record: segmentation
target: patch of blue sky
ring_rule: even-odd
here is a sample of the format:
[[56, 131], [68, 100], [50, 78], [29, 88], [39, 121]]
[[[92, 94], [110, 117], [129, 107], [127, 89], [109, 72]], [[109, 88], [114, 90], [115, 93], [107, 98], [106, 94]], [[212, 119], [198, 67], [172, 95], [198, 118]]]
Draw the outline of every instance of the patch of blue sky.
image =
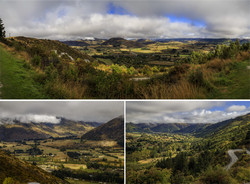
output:
[[250, 107], [250, 101], [229, 101], [231, 102], [227, 102], [228, 106], [236, 105], [239, 106], [246, 106], [246, 108]]
[[229, 107], [234, 105], [237, 106], [245, 106], [246, 108], [250, 107], [250, 101], [226, 101], [224, 105], [220, 106], [216, 106], [211, 108], [210, 110], [213, 111], [226, 111]]
[[166, 15], [166, 17], [168, 17], [171, 23], [178, 22], [191, 24], [198, 27], [203, 27], [207, 24], [203, 21], [199, 20], [194, 20], [184, 17], [180, 17], [173, 15]]
[[65, 16], [66, 14], [67, 16], [67, 11], [65, 9], [61, 9], [61, 11], [60, 9], [57, 15], [59, 19], [60, 18], [61, 18]]
[[108, 12], [108, 14], [125, 15], [132, 15], [132, 13], [131, 13], [124, 8], [120, 6], [118, 6], [111, 2], [112, 3], [108, 3], [107, 7], [108, 6], [107, 14]]

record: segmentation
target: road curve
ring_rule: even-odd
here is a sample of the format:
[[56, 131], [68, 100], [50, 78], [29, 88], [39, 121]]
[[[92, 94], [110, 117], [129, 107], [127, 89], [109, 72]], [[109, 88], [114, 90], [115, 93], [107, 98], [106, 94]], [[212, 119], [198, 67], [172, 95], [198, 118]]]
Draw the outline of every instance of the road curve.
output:
[[231, 149], [229, 150], [228, 151], [228, 155], [229, 155], [231, 159], [229, 164], [224, 168], [227, 170], [229, 170], [233, 165], [233, 164], [237, 162], [238, 158], [235, 154], [235, 152], [241, 152], [246, 151], [247, 154], [250, 154], [250, 151], [241, 149]]

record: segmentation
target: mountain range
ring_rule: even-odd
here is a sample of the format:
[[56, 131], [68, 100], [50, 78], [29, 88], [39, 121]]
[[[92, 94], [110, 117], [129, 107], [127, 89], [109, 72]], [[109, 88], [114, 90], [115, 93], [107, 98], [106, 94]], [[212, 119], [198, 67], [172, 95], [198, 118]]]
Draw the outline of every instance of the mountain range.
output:
[[247, 128], [245, 129], [250, 129], [250, 113], [248, 113], [248, 114], [236, 117], [237, 118], [230, 119], [216, 123], [213, 124], [209, 123], [131, 123], [131, 122], [126, 124], [126, 128], [127, 132], [136, 132], [155, 133], [191, 133], [198, 137], [205, 137], [213, 135], [221, 131], [221, 132], [231, 130], [232, 128], [236, 129]]
[[74, 136], [78, 137], [100, 125], [101, 125], [101, 123], [95, 122], [90, 122], [76, 121], [63, 118], [60, 118], [60, 122], [58, 124], [52, 123], [46, 122], [48, 123], [36, 123], [32, 122], [28, 123], [23, 123], [19, 121], [15, 120], [11, 121], [12, 120], [7, 120], [8, 123], [6, 123], [6, 120], [0, 120], [0, 122], [5, 122], [5, 123], [0, 124], [0, 141], [18, 141], [34, 139], [44, 139], [52, 137], [54, 138], [63, 137], [67, 137]]
[[83, 140], [113, 140], [117, 141], [118, 144], [122, 146], [124, 145], [124, 118], [121, 116], [111, 120], [104, 124], [103, 124], [96, 128], [91, 130], [85, 134], [80, 138]]

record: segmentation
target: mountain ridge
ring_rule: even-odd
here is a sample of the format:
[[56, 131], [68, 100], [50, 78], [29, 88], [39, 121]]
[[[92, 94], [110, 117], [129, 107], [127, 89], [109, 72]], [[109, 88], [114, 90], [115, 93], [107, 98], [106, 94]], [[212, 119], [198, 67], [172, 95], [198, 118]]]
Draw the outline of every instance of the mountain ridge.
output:
[[106, 140], [115, 140], [120, 145], [124, 145], [124, 120], [123, 116], [119, 116], [99, 126], [83, 135], [81, 138], [82, 142], [84, 140]]
[[95, 122], [74, 121], [64, 118], [60, 118], [60, 122], [58, 124], [46, 122], [47, 123], [36, 123], [32, 122], [28, 123], [23, 123], [19, 121], [15, 120], [6, 124], [0, 124], [0, 140], [5, 141], [18, 141], [27, 140], [40, 139], [44, 139], [52, 137], [55, 138], [60, 137], [79, 136], [87, 132], [96, 127], [101, 125], [101, 123]]

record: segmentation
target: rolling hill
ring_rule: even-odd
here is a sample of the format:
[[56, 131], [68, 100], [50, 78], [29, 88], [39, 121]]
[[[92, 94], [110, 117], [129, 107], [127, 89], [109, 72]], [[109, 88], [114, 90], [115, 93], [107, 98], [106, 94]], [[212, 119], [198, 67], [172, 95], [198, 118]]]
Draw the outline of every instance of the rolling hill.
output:
[[127, 123], [127, 132], [138, 132], [157, 133], [193, 133], [199, 130], [204, 128], [205, 127], [209, 125], [207, 124], [203, 124], [197, 123], [193, 124], [183, 123], [137, 123], [139, 124], [131, 123]]
[[89, 122], [77, 121], [69, 120], [64, 118], [60, 118], [60, 123], [56, 124], [50, 123], [33, 123], [35, 122], [28, 123], [22, 123], [18, 121], [9, 121], [8, 123], [4, 123], [0, 124], [0, 140], [5, 141], [17, 141], [26, 140], [39, 139], [43, 139], [51, 137], [55, 138], [60, 137], [79, 136], [87, 132], [100, 125], [100, 123], [94, 122]]
[[124, 145], [124, 118], [122, 117], [117, 117], [98, 127], [88, 132], [81, 137], [82, 140], [97, 140], [95, 141], [104, 140], [112, 140], [117, 141], [118, 144], [123, 145]]
[[0, 183], [3, 183], [4, 179], [10, 177], [15, 181], [10, 183], [16, 183], [16, 184], [20, 183], [37, 182], [41, 183], [42, 184], [57, 184], [66, 183], [60, 179], [53, 176], [45, 171], [34, 165], [32, 165], [13, 156], [9, 154], [4, 151], [0, 150]]
[[142, 47], [145, 45], [140, 42], [133, 41], [131, 40], [127, 40], [123, 38], [110, 38], [110, 39], [102, 43], [102, 45], [113, 45], [113, 47], [119, 47], [123, 45], [130, 48], [131, 47]]
[[33, 55], [38, 55], [42, 57], [46, 57], [50, 55], [52, 53], [50, 52], [55, 52], [59, 57], [72, 60], [72, 57], [75, 61], [79, 58], [83, 60], [95, 61], [94, 60], [94, 59], [88, 55], [81, 52], [61, 42], [56, 40], [40, 39], [24, 37], [13, 37], [8, 39], [8, 45], [13, 46], [18, 50], [22, 50], [27, 52], [28, 54]]
[[82, 40], [78, 40], [74, 41], [70, 40], [71, 41], [60, 41], [63, 43], [69, 46], [88, 46], [91, 45], [86, 42]]

